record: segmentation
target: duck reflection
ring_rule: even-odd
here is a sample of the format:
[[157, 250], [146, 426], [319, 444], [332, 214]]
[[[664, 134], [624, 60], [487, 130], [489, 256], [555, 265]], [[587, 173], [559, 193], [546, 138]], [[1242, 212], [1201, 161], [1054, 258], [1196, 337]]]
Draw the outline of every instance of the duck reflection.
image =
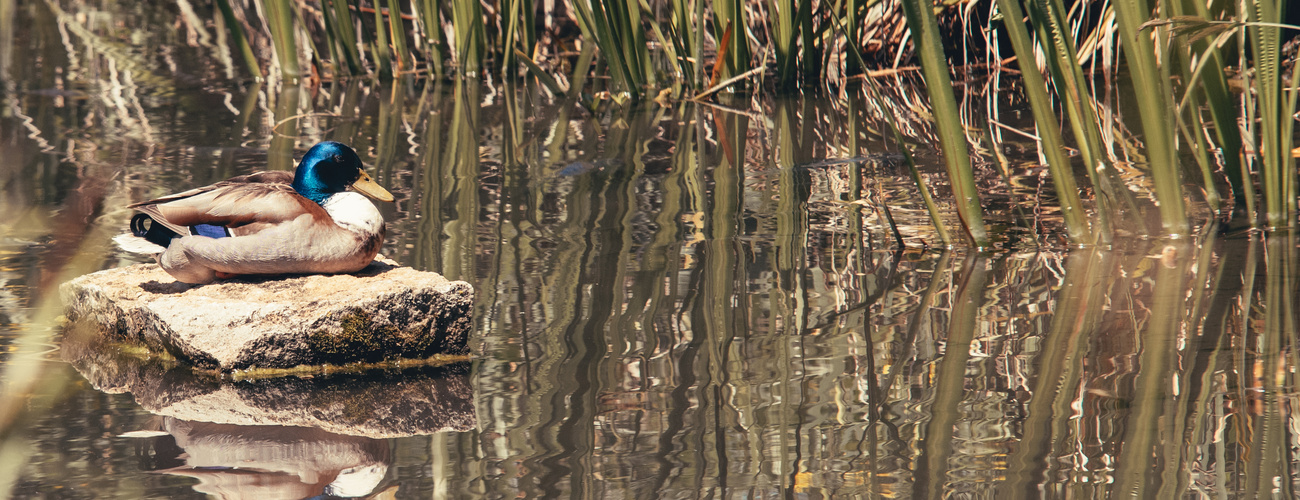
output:
[[162, 434], [150, 441], [151, 450], [141, 450], [151, 456], [152, 471], [197, 479], [194, 490], [217, 498], [293, 499], [317, 497], [363, 497], [380, 491], [392, 462], [388, 440], [343, 435], [309, 427], [248, 426], [191, 421], [162, 416], [159, 423]]

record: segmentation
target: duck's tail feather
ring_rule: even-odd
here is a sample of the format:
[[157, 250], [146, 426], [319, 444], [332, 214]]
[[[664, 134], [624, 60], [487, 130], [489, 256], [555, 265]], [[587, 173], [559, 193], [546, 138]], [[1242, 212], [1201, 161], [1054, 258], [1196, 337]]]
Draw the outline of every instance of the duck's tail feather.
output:
[[163, 247], [168, 247], [172, 239], [180, 235], [164, 225], [156, 222], [147, 214], [140, 213], [135, 215], [130, 222], [130, 227], [132, 235], [142, 238], [153, 244]]
[[125, 233], [114, 236], [113, 240], [116, 246], [123, 251], [128, 253], [145, 256], [153, 256], [167, 250], [163, 247], [155, 244], [149, 241], [144, 238]]

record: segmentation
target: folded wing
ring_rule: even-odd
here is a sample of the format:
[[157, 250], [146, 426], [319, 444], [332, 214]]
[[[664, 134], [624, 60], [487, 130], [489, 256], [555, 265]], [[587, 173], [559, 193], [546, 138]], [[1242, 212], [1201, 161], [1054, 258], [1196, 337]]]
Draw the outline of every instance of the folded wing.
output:
[[297, 194], [288, 183], [251, 181], [231, 182], [253, 176], [245, 176], [209, 186], [129, 206], [149, 215], [155, 221], [182, 235], [190, 234], [189, 227], [201, 224], [206, 224], [228, 227], [234, 235], [250, 234], [266, 227], [286, 222], [308, 213], [315, 219], [329, 220], [329, 216], [321, 206]]

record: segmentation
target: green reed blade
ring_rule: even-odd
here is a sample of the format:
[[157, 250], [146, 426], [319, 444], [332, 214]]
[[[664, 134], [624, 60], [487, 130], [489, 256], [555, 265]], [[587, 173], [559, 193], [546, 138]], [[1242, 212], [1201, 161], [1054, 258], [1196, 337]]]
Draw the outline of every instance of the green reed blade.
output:
[[[1212, 42], [1202, 39], [1190, 40], [1190, 48], [1193, 54], [1198, 54], [1197, 62], [1187, 78], [1185, 94], [1174, 113], [1181, 113], [1183, 109], [1198, 110], [1198, 106], [1188, 104], [1190, 97], [1203, 92], [1215, 133], [1222, 151], [1223, 169], [1238, 204], [1245, 202], [1251, 214], [1254, 210], [1254, 189], [1248, 172], [1242, 170], [1240, 161], [1242, 148], [1241, 136], [1237, 122], [1238, 114], [1234, 96], [1229, 91], [1225, 73], [1225, 65], [1219, 50], [1239, 31], [1235, 27], [1216, 35]], [[1180, 6], [1182, 10], [1195, 9], [1202, 18], [1207, 14], [1204, 5], [1193, 0], [1184, 0]], [[1200, 114], [1193, 111], [1199, 120]]]
[[[846, 7], [846, 45], [852, 46], [856, 49], [860, 43], [860, 31], [864, 22], [863, 16], [864, 11], [867, 7], [868, 0], [848, 0]], [[866, 69], [859, 65], [855, 59], [850, 58], [845, 61], [845, 74], [849, 76], [860, 74]]]
[[486, 37], [481, 3], [476, 0], [450, 0], [452, 7], [452, 23], [455, 33], [455, 40], [457, 56], [456, 60], [460, 67], [460, 71], [463, 76], [477, 76], [481, 70], [486, 49]]
[[[502, 61], [501, 70], [503, 79], [510, 79], [516, 66], [516, 58], [525, 58], [533, 64], [529, 67], [537, 65], [532, 61], [531, 56], [518, 50], [515, 42], [519, 29], [522, 2], [518, 0], [502, 0], [500, 7], [505, 14], [504, 24], [505, 32], [500, 38], [500, 44], [499, 51], [502, 55]], [[525, 46], [529, 50], [533, 50], [532, 46]]]
[[513, 52], [518, 61], [522, 61], [530, 72], [555, 96], [565, 96], [566, 92], [553, 77], [539, 66], [526, 54], [516, 48]]
[[646, 34], [646, 30], [642, 28], [642, 7], [641, 0], [626, 0], [626, 8], [623, 12], [623, 20], [626, 33], [624, 47], [629, 54], [629, 60], [636, 63], [635, 68], [642, 86], [648, 88], [653, 88], [658, 85], [656, 75], [648, 48]]
[[388, 23], [396, 65], [393, 69], [394, 74], [407, 70], [412, 63], [413, 59], [406, 43], [406, 27], [401, 15], [400, 4], [398, 0], [387, 0]]
[[704, 6], [705, 0], [694, 0], [695, 12], [696, 31], [694, 34], [693, 43], [696, 74], [695, 85], [697, 90], [704, 88], [704, 76], [703, 47], [705, 38], [703, 33], [704, 27]]
[[[916, 186], [926, 208], [932, 224], [943, 247], [948, 249], [952, 244], [952, 239], [943, 222], [938, 206], [934, 201], [928, 186], [922, 178], [904, 137], [892, 115], [884, 112], [885, 121], [889, 127], [893, 138], [904, 157], [905, 163], [908, 167], [910, 176]], [[865, 78], [866, 84], [865, 88], [869, 96], [877, 105], [881, 109], [889, 109], [878, 85], [873, 78]], [[865, 68], [865, 64], [856, 46], [848, 45], [848, 52], [851, 58]], [[844, 34], [843, 28], [836, 19], [832, 17], [831, 24], [836, 33]]]
[[1110, 243], [1113, 225], [1110, 217], [1121, 209], [1133, 214], [1140, 213], [1134, 195], [1124, 184], [1107, 153], [1109, 149], [1100, 130], [1101, 124], [1093, 107], [1093, 99], [1086, 90], [1088, 86], [1068, 29], [1064, 5], [1058, 0], [1036, 0], [1029, 4], [1028, 13], [1046, 57], [1045, 61], [1062, 103], [1087, 173], [1097, 193], [1099, 237], [1102, 243]]
[[417, 21], [421, 35], [421, 46], [425, 52], [424, 56], [429, 62], [433, 75], [441, 80], [445, 75], [445, 62], [449, 55], [440, 17], [440, 8], [441, 2], [437, 0], [416, 0], [416, 13]]
[[[1194, 145], [1191, 155], [1197, 163], [1202, 179], [1204, 193], [1207, 204], [1215, 214], [1220, 214], [1222, 209], [1221, 205], [1222, 201], [1214, 184], [1214, 177], [1209, 156], [1210, 152], [1210, 146], [1206, 140], [1204, 135], [1190, 129], [1181, 113], [1177, 113], [1175, 117], [1178, 130], [1187, 142]], [[1208, 125], [1203, 123], [1202, 118], [1199, 114], [1192, 114], [1192, 118], [1198, 129], [1203, 129]]]
[[998, 0], [997, 4], [1003, 15], [1005, 31], [1019, 60], [1026, 97], [1029, 101], [1040, 139], [1040, 151], [1046, 160], [1058, 197], [1065, 222], [1067, 234], [1071, 242], [1077, 245], [1094, 243], [1094, 237], [1086, 219], [1086, 210], [1083, 205], [1063, 143], [1055, 111], [1051, 103], [1043, 76], [1038, 71], [1033, 43], [1024, 24], [1018, 0]]
[[333, 44], [341, 52], [350, 75], [357, 75], [365, 72], [358, 44], [352, 15], [346, 0], [322, 0], [322, 10], [327, 23], [327, 28], [332, 34]]
[[949, 178], [954, 194], [957, 210], [968, 235], [977, 248], [986, 248], [991, 245], [983, 219], [983, 212], [974, 178], [960, 113], [955, 99], [937, 23], [933, 10], [933, 4], [927, 0], [904, 0], [903, 6], [921, 64], [928, 94], [931, 99], [935, 122]]
[[381, 9], [376, 3], [374, 11], [374, 23], [375, 28], [373, 49], [378, 65], [378, 70], [381, 77], [388, 77], [392, 75], [393, 70], [392, 57], [389, 42], [388, 31], [385, 27], [385, 23]]
[[578, 100], [584, 107], [591, 108], [590, 98], [583, 93], [594, 56], [596, 50], [594, 44], [583, 44], [582, 52], [580, 53], [578, 61], [573, 70], [573, 74], [570, 79], [570, 87], [568, 91], [568, 98]]
[[1171, 236], [1188, 236], [1190, 229], [1182, 189], [1182, 171], [1175, 149], [1175, 141], [1171, 111], [1172, 100], [1168, 92], [1167, 81], [1161, 78], [1162, 66], [1156, 62], [1157, 50], [1152, 38], [1137, 28], [1149, 16], [1140, 0], [1121, 0], [1114, 3], [1117, 24], [1134, 89], [1141, 124], [1164, 233]]
[[[687, 0], [672, 0], [672, 20], [670, 24], [673, 43], [678, 47], [676, 63], [681, 68], [682, 78], [688, 86], [697, 90], [703, 87], [703, 83], [697, 80], [697, 68], [702, 67], [699, 59], [690, 60], [686, 58], [696, 58], [695, 50], [700, 36], [702, 18], [693, 17], [694, 6], [688, 5]], [[694, 5], [702, 6], [703, 0], [695, 0]], [[696, 18], [700, 21], [691, 21]]]
[[[993, 123], [989, 123], [986, 127], [980, 130], [982, 141], [988, 144], [992, 159], [1005, 185], [1009, 187], [1014, 185], [1011, 175], [1009, 161], [998, 145], [994, 143]], [[1014, 190], [1009, 190], [1010, 203], [1016, 217], [1016, 223], [1026, 228], [1031, 234], [1030, 240], [1035, 247], [1042, 247], [1038, 235], [1034, 217], [1026, 213], [1020, 199], [1015, 195]]]
[[325, 29], [324, 36], [325, 42], [329, 49], [330, 59], [334, 66], [333, 70], [335, 75], [342, 75], [346, 70], [337, 66], [339, 61], [343, 61], [347, 58], [342, 53], [343, 49], [338, 42], [334, 26], [336, 22], [333, 15], [332, 9], [324, 3], [329, 0], [322, 0], [321, 16]]
[[[1285, 174], [1285, 189], [1283, 197], [1287, 204], [1287, 210], [1291, 215], [1300, 210], [1297, 189], [1300, 189], [1297, 185], [1297, 174], [1295, 155], [1293, 151], [1295, 122], [1290, 118], [1297, 112], [1297, 103], [1300, 99], [1300, 65], [1293, 61], [1290, 85], [1286, 91], [1286, 102], [1282, 110], [1282, 129], [1279, 134], [1281, 139], [1279, 147], [1282, 164], [1280, 168]], [[1296, 221], [1294, 217], [1288, 214], [1288, 223], [1294, 225]]]
[[1247, 31], [1254, 57], [1255, 83], [1252, 89], [1258, 121], [1258, 133], [1251, 132], [1257, 142], [1253, 152], [1260, 164], [1260, 182], [1263, 193], [1267, 224], [1270, 229], [1295, 226], [1296, 199], [1295, 192], [1296, 174], [1291, 153], [1293, 124], [1292, 115], [1295, 111], [1296, 89], [1283, 89], [1281, 70], [1282, 24], [1284, 3], [1273, 0], [1255, 0], [1252, 8], [1247, 8]]
[[686, 80], [687, 82], [690, 74], [688, 67], [680, 56], [683, 52], [681, 43], [677, 38], [669, 39], [664, 36], [663, 29], [665, 27], [671, 28], [671, 25], [666, 23], [662, 28], [659, 22], [651, 22], [650, 27], [654, 36], [668, 59], [674, 62], [673, 67], [675, 80], [679, 82]]
[[296, 80], [301, 74], [293, 18], [294, 5], [291, 0], [264, 0], [264, 5], [271, 37], [282, 77], [288, 80]]
[[768, 0], [769, 26], [772, 33], [772, 47], [776, 57], [776, 65], [777, 87], [781, 89], [792, 88], [795, 82], [793, 77], [795, 55], [793, 48], [797, 35], [797, 26], [794, 22], [797, 10], [796, 5], [796, 0]]
[[222, 15], [222, 19], [231, 37], [231, 43], [235, 45], [237, 51], [240, 55], [247, 71], [256, 79], [261, 80], [264, 75], [258, 64], [256, 57], [253, 52], [242, 24], [233, 12], [228, 0], [215, 0]]
[[[1200, 111], [1202, 107], [1201, 91], [1221, 81], [1221, 73], [1219, 79], [1211, 78], [1201, 84], [1202, 71], [1211, 60], [1217, 62], [1217, 57], [1208, 57], [1217, 50], [1216, 44], [1207, 48], [1204, 38], [1212, 32], [1222, 32], [1216, 38], [1216, 42], [1227, 40], [1231, 35], [1232, 23], [1211, 23], [1199, 17], [1182, 15], [1189, 2], [1185, 1], [1181, 3], [1174, 3], [1171, 8], [1175, 15], [1168, 21], [1145, 22], [1143, 26], [1169, 25], [1175, 38], [1189, 31], [1179, 29], [1179, 23], [1190, 23], [1199, 28], [1178, 43], [1170, 45], [1170, 57], [1177, 62], [1181, 80], [1186, 83], [1183, 97], [1173, 111], [1179, 131], [1187, 143], [1195, 145], [1191, 152], [1200, 170], [1207, 203], [1216, 214], [1221, 214], [1222, 207], [1211, 166], [1210, 147], [1204, 135], [1198, 132], [1209, 127]], [[1235, 193], [1240, 193], [1240, 179], [1230, 174], [1229, 178]], [[1194, 55], [1201, 55], [1194, 68], [1191, 63]], [[1188, 117], [1197, 130], [1192, 130], [1188, 124]], [[1224, 151], [1225, 160], [1233, 156]], [[1224, 134], [1219, 130], [1220, 139]]]
[[[627, 38], [623, 32], [633, 23], [624, 16], [630, 15], [625, 11], [626, 4], [618, 0], [611, 1], [607, 4], [598, 1], [578, 0], [573, 2], [583, 36], [585, 40], [592, 40], [599, 48], [613, 78], [616, 89], [626, 92], [633, 98], [640, 98], [645, 90], [646, 78], [642, 61], [637, 57], [638, 51], [630, 47], [632, 38]], [[645, 51], [643, 42], [639, 51]], [[639, 5], [637, 12], [639, 17]]]
[[734, 26], [734, 34], [731, 45], [726, 58], [726, 70], [721, 77], [728, 78], [748, 70], [751, 58], [747, 33], [747, 24], [744, 13], [745, 9], [743, 0], [714, 0], [712, 4], [714, 15], [714, 38], [720, 41], [726, 26]]
[[533, 3], [521, 0], [503, 0], [503, 4], [498, 7], [501, 12], [507, 12], [508, 18], [505, 22], [505, 35], [501, 37], [502, 69], [503, 76], [509, 78], [512, 70], [516, 67], [514, 47], [522, 47], [522, 51], [531, 60], [536, 43], [536, 38]]
[[816, 43], [821, 35], [813, 27], [813, 9], [811, 0], [800, 0], [800, 5], [798, 13], [799, 31], [802, 39], [801, 56], [800, 61], [805, 82], [810, 83], [818, 81], [821, 59], [820, 43]]

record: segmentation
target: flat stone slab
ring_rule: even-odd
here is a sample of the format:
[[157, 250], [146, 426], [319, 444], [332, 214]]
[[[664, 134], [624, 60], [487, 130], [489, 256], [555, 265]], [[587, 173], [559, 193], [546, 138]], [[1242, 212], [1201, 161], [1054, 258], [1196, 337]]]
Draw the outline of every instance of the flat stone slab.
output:
[[155, 264], [141, 264], [98, 272], [76, 278], [60, 287], [68, 318], [80, 331], [88, 328], [109, 341], [141, 344], [152, 352], [164, 352], [195, 367], [226, 372], [240, 370], [428, 358], [440, 354], [467, 355], [474, 289], [464, 281], [450, 281], [440, 275], [378, 260], [358, 273], [331, 275], [250, 276], [201, 285], [179, 283]]

